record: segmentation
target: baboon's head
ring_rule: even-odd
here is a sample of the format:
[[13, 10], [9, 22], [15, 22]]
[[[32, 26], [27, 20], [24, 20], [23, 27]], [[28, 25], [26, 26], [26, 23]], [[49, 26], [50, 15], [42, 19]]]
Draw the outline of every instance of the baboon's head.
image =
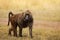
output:
[[28, 9], [24, 14], [26, 14], [24, 16], [24, 20], [27, 21], [28, 21], [31, 15], [31, 13]]

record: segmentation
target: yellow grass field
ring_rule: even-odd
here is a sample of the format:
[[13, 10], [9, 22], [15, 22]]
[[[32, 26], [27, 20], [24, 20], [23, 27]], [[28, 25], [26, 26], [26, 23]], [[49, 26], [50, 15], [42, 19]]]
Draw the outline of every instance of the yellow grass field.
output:
[[[60, 0], [0, 0], [0, 40], [56, 40], [60, 40]], [[33, 38], [31, 39], [29, 35], [29, 29], [28, 28], [24, 28], [23, 31], [23, 37], [14, 37], [13, 35], [11, 36], [8, 35], [9, 27], [12, 25], [8, 26], [7, 27], [8, 17], [8, 13], [11, 11], [15, 14], [23, 12], [27, 10], [27, 9], [30, 10], [33, 16], [34, 20], [33, 29], [33, 33], [32, 31], [33, 35]], [[19, 31], [18, 32], [19, 28], [17, 28], [17, 29], [17, 34]]]
[[23, 37], [16, 37], [12, 36], [14, 35], [10, 36], [8, 34], [9, 27], [6, 25], [0, 25], [0, 40], [60, 40], [60, 30], [58, 29], [53, 28], [51, 27], [47, 27], [44, 25], [45, 26], [41, 25], [40, 26], [38, 25], [33, 26], [33, 33], [32, 31], [33, 35], [33, 38], [31, 39], [29, 35], [29, 29], [27, 28], [23, 29]]

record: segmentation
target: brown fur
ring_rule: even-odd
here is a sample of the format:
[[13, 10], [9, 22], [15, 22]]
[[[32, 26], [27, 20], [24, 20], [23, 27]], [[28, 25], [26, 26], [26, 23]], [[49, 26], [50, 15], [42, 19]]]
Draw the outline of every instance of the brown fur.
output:
[[[14, 34], [14, 36], [17, 36], [17, 25], [19, 27], [19, 36], [22, 37], [22, 29], [25, 28], [29, 26], [29, 32], [32, 39], [32, 25], [33, 25], [33, 18], [30, 11], [28, 10], [26, 12], [23, 13], [20, 13], [20, 14], [14, 14], [12, 12], [9, 13], [8, 18], [10, 19], [8, 20], [8, 26], [10, 21], [11, 22], [11, 28], [9, 29], [9, 35], [11, 35], [11, 31], [13, 31]], [[28, 16], [26, 20], [26, 16]], [[13, 14], [13, 15], [12, 14]], [[10, 16], [11, 15], [11, 16]]]

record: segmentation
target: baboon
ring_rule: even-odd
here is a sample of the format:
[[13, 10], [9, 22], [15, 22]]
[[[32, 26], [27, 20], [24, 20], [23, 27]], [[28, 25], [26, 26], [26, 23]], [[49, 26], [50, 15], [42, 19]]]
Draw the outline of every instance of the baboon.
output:
[[19, 36], [22, 37], [22, 29], [28, 27], [29, 27], [29, 32], [31, 39], [32, 37], [32, 30], [33, 22], [33, 18], [31, 12], [29, 10], [25, 10], [27, 11], [17, 14], [13, 14], [12, 12], [9, 12], [8, 17], [8, 26], [11, 21], [11, 28], [9, 30], [9, 35], [11, 35], [11, 31], [13, 31], [13, 35], [16, 36], [17, 36], [17, 25], [19, 28]]

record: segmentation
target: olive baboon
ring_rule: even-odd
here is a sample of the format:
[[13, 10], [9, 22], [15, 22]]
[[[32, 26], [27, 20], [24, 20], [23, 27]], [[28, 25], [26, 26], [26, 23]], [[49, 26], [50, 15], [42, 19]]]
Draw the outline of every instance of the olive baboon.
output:
[[17, 25], [19, 28], [19, 36], [22, 37], [22, 29], [28, 27], [29, 27], [29, 32], [31, 39], [32, 37], [32, 30], [33, 22], [33, 18], [30, 11], [28, 10], [25, 12], [23, 12], [19, 14], [14, 14], [11, 12], [9, 13], [8, 18], [8, 26], [11, 21], [11, 28], [9, 30], [9, 35], [11, 35], [11, 31], [13, 31], [15, 37], [16, 35], [17, 37]]

